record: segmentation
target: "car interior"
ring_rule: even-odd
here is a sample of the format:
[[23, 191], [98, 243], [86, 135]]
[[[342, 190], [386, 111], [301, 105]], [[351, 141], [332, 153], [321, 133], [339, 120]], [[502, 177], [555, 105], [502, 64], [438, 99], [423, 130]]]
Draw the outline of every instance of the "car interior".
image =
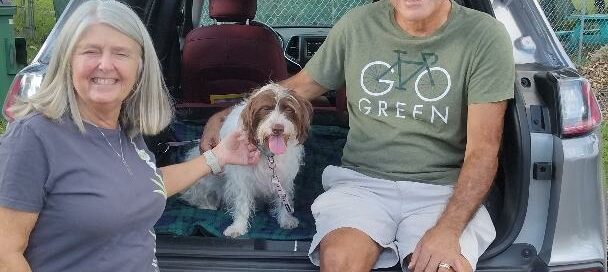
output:
[[[188, 0], [183, 7], [180, 0], [125, 0], [137, 10], [152, 35], [163, 69], [165, 80], [175, 101], [177, 114], [174, 123], [161, 135], [146, 139], [150, 148], [157, 156], [157, 164], [164, 165], [181, 161], [186, 150], [197, 147], [204, 123], [210, 115], [241, 100], [251, 90], [272, 81], [278, 82], [298, 72], [314, 54], [324, 40], [330, 27], [271, 27], [263, 22], [256, 21], [256, 9], [259, 4], [256, 0], [215, 0], [203, 1], [209, 14], [203, 14], [200, 27], [196, 15], [200, 0]], [[340, 165], [342, 149], [348, 132], [346, 97], [347, 90], [331, 90], [323, 97], [313, 102], [315, 113], [309, 138], [305, 144], [305, 160], [296, 179], [295, 214], [300, 220], [301, 225], [292, 230], [283, 230], [263, 207], [259, 208], [251, 223], [250, 232], [243, 238], [266, 241], [291, 240], [309, 241], [315, 232], [314, 221], [310, 212], [310, 206], [315, 197], [323, 191], [321, 184], [321, 173], [326, 165]], [[497, 231], [497, 238], [481, 259], [487, 259], [499, 253], [514, 241], [523, 222], [530, 176], [529, 163], [529, 135], [527, 125], [520, 122], [525, 119], [525, 111], [516, 86], [516, 98], [509, 102], [500, 157], [500, 164], [494, 185], [485, 203], [491, 215]], [[231, 217], [224, 211], [201, 210], [188, 205], [176, 197], [168, 200], [165, 212], [157, 224], [156, 231], [158, 235], [185, 237], [195, 236], [212, 237], [223, 237], [222, 232], [231, 222]], [[490, 0], [455, 0], [459, 4], [494, 15]], [[166, 145], [167, 142], [183, 142], [185, 145]]]

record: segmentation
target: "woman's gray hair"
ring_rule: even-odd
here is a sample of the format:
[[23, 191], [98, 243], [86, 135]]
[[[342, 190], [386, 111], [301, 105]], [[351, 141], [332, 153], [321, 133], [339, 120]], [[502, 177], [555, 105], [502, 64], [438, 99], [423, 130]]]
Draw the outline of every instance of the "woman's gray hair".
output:
[[31, 97], [18, 102], [10, 109], [18, 118], [34, 112], [39, 112], [51, 119], [58, 120], [69, 111], [76, 125], [84, 133], [85, 129], [78, 107], [71, 72], [71, 61], [74, 50], [83, 33], [91, 25], [100, 23], [108, 25], [134, 40], [141, 46], [142, 52], [139, 68], [139, 75], [132, 92], [123, 103], [119, 119], [121, 125], [130, 137], [140, 134], [150, 135], [157, 134], [168, 125], [173, 116], [173, 110], [172, 103], [162, 76], [161, 67], [150, 36], [145, 27], [134, 11], [124, 4], [113, 0], [93, 0], [81, 4], [65, 23], [57, 39], [45, 76], [37, 93]]

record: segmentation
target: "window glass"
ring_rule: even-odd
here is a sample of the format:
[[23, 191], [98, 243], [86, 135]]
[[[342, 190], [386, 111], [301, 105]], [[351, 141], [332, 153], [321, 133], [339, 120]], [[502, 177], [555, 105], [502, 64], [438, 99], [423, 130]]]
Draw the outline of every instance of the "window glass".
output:
[[553, 38], [549, 27], [539, 10], [539, 6], [532, 0], [493, 0], [492, 2], [496, 18], [505, 25], [513, 43], [515, 63], [520, 64], [537, 63], [552, 67], [560, 67], [567, 66], [567, 61], [561, 52], [558, 46], [558, 42]]
[[[274, 27], [287, 26], [301, 26], [324, 27], [330, 27], [334, 25], [337, 20], [349, 10], [357, 6], [373, 2], [370, 0], [275, 0], [271, 1], [267, 0], [261, 0], [256, 4], [258, 5], [255, 20]], [[204, 5], [202, 12], [201, 23], [205, 25], [214, 23], [208, 16], [208, 6]]]

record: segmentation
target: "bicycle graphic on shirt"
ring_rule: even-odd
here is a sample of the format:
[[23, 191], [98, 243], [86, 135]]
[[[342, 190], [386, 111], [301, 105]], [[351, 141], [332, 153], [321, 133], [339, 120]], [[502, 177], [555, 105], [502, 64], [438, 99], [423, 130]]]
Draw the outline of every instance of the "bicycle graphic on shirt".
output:
[[[374, 61], [368, 64], [362, 69], [360, 77], [360, 83], [363, 90], [368, 94], [372, 96], [381, 96], [390, 92], [394, 88], [400, 90], [406, 90], [406, 84], [415, 77], [414, 89], [419, 98], [430, 103], [442, 99], [449, 92], [451, 85], [451, 79], [449, 73], [444, 69], [438, 66], [432, 67], [438, 60], [438, 56], [433, 53], [421, 53], [421, 60], [404, 59], [401, 55], [407, 55], [407, 51], [393, 50], [397, 55], [397, 61], [391, 65], [383, 61]], [[406, 67], [413, 65], [416, 69], [410, 72]]]

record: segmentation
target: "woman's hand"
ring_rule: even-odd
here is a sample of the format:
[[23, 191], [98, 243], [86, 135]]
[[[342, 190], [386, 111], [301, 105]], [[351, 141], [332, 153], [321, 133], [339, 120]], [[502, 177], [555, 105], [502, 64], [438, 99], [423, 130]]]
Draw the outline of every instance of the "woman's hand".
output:
[[213, 148], [213, 152], [216, 156], [220, 165], [222, 168], [227, 164], [249, 165], [254, 164], [260, 159], [260, 152], [257, 147], [249, 142], [245, 133], [239, 130], [236, 131], [231, 133], [225, 138], [215, 147]]
[[[246, 134], [240, 131], [235, 131], [226, 136], [220, 143], [211, 150], [217, 159], [218, 164], [222, 169], [227, 164], [251, 165], [259, 161], [260, 153], [254, 145], [249, 143]], [[160, 168], [165, 186], [165, 190], [168, 197], [169, 197], [191, 186], [203, 176], [210, 174], [212, 171], [211, 167], [203, 167], [204, 163], [209, 164], [204, 156], [199, 156], [189, 161]]]

